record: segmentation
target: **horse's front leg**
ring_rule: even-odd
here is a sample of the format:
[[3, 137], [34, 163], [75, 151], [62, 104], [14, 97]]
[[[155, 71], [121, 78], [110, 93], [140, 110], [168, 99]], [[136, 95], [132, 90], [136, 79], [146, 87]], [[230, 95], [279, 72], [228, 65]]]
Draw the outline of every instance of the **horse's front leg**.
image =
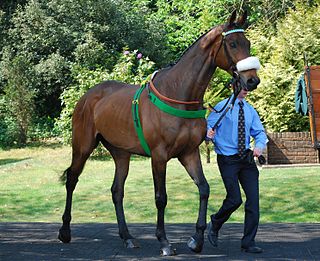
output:
[[198, 187], [199, 191], [200, 201], [199, 209], [198, 218], [196, 225], [196, 234], [190, 238], [187, 244], [190, 249], [195, 252], [201, 252], [203, 247], [204, 241], [204, 232], [206, 228], [206, 223], [207, 207], [210, 189], [207, 181], [203, 173], [203, 171], [199, 152], [198, 148], [191, 153], [185, 154], [179, 157], [179, 160], [185, 168], [190, 176]]
[[170, 256], [176, 254], [175, 249], [173, 249], [171, 245], [166, 236], [164, 222], [164, 218], [165, 208], [167, 204], [166, 183], [166, 172], [167, 160], [160, 160], [160, 157], [156, 156], [152, 156], [152, 168], [154, 184], [155, 200], [156, 206], [158, 211], [157, 218], [157, 223], [156, 236], [160, 243], [160, 254], [164, 256]]

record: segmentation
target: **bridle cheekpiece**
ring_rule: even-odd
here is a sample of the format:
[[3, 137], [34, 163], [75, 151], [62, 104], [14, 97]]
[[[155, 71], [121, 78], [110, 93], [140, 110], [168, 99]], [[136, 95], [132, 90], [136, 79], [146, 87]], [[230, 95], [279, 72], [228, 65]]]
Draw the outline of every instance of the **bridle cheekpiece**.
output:
[[237, 88], [239, 92], [242, 88], [247, 89], [246, 85], [241, 78], [239, 73], [243, 71], [250, 70], [254, 70], [252, 69], [259, 70], [260, 68], [260, 63], [258, 58], [253, 56], [250, 56], [235, 63], [233, 62], [225, 41], [226, 37], [231, 34], [236, 33], [243, 33], [246, 31], [243, 29], [233, 29], [225, 32], [221, 32], [222, 36], [221, 44], [219, 48], [220, 49], [222, 45], [223, 45], [225, 53], [226, 53], [227, 59], [233, 74], [233, 77], [231, 81], [234, 87], [238, 87]]

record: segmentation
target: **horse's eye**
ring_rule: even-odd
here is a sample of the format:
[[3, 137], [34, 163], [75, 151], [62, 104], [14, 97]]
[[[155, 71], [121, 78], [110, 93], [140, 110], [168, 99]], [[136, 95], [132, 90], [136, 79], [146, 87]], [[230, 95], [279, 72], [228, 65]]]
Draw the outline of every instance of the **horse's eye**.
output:
[[237, 46], [235, 42], [231, 42], [230, 45], [231, 48], [236, 48]]

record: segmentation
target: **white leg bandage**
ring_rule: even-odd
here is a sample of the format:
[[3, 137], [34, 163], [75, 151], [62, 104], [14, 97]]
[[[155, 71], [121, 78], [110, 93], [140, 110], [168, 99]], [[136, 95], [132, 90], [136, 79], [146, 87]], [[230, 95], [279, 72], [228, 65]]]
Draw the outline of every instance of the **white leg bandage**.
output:
[[260, 68], [260, 63], [258, 58], [256, 57], [250, 56], [238, 62], [237, 61], [236, 67], [238, 72], [249, 70], [256, 69], [254, 70], [259, 70]]

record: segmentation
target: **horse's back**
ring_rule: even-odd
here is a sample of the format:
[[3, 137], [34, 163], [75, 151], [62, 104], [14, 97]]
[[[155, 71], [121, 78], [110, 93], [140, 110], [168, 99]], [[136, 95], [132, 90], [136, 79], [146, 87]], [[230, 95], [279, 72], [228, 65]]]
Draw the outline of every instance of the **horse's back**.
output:
[[[132, 137], [134, 130], [131, 108], [134, 95], [139, 86], [137, 85], [132, 85], [116, 81], [105, 81], [88, 90], [79, 101], [75, 109], [73, 117], [73, 131], [84, 131], [90, 133], [86, 135], [97, 137], [100, 133], [104, 139], [115, 147], [118, 147], [126, 149], [134, 149], [136, 146], [136, 142], [130, 142], [130, 136]], [[124, 145], [124, 140], [126, 141]]]
[[130, 88], [136, 89], [137, 85], [132, 85], [117, 81], [105, 81], [98, 84], [91, 88], [83, 95], [81, 99], [90, 100], [94, 102], [96, 99], [100, 100], [106, 97], [113, 95], [118, 92], [122, 92], [125, 93], [129, 91], [130, 93]]
[[93, 114], [96, 107], [99, 103], [102, 100], [107, 98], [122, 90], [122, 92], [125, 93], [123, 90], [129, 90], [130, 86], [134, 88], [133, 85], [129, 85], [121, 82], [113, 81], [106, 81], [98, 84], [92, 88], [87, 91], [80, 99], [77, 104], [75, 108], [73, 118], [81, 117], [81, 115], [91, 112]]

